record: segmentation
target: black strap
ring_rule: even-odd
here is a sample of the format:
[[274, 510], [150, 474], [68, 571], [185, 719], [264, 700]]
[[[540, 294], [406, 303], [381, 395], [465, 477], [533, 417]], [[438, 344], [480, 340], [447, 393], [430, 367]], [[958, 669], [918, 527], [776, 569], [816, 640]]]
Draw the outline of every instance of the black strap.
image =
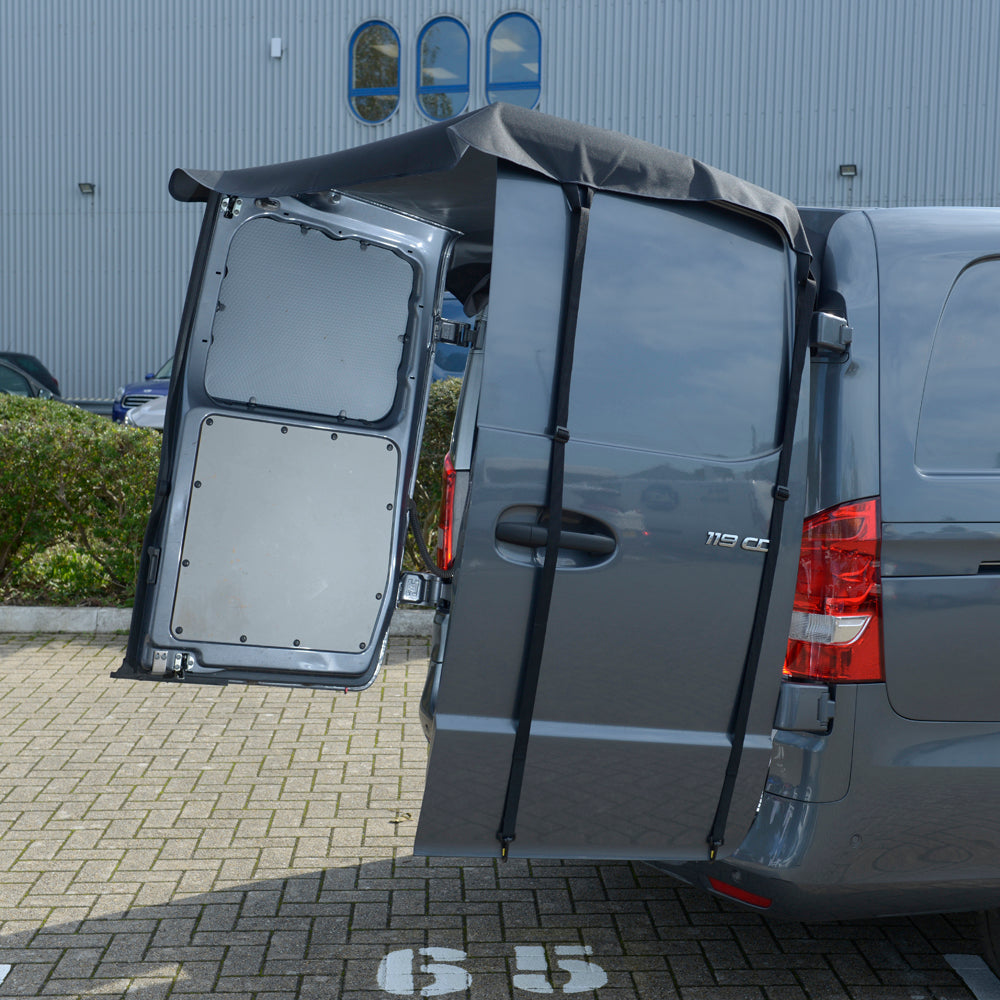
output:
[[724, 841], [725, 830], [742, 755], [779, 551], [785, 504], [790, 495], [788, 481], [801, 387], [817, 285], [811, 275], [806, 275], [799, 284], [787, 398], [783, 422], [783, 434], [769, 528], [769, 545], [764, 562], [760, 587], [733, 720], [730, 753], [714, 820], [708, 839], [710, 860], [714, 860]]
[[593, 189], [565, 184], [564, 189], [572, 210], [569, 238], [570, 264], [567, 274], [556, 364], [556, 377], [552, 416], [551, 453], [547, 491], [548, 531], [542, 566], [536, 577], [517, 708], [517, 726], [502, 816], [497, 834], [501, 847], [501, 857], [506, 860], [510, 843], [515, 839], [516, 823], [552, 594], [561, 532], [565, 445], [569, 439], [568, 422], [570, 386], [590, 207], [593, 196]]

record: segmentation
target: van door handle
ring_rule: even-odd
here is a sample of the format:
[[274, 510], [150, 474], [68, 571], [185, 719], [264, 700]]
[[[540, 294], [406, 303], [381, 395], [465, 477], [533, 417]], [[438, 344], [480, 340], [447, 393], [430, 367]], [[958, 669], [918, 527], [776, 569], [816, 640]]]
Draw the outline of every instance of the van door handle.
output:
[[[548, 542], [548, 529], [544, 526], [511, 522], [501, 522], [496, 527], [496, 540], [513, 544], [536, 548], [544, 548]], [[559, 548], [573, 550], [595, 555], [609, 555], [615, 550], [615, 539], [605, 535], [572, 531], [561, 531], [559, 538]]]

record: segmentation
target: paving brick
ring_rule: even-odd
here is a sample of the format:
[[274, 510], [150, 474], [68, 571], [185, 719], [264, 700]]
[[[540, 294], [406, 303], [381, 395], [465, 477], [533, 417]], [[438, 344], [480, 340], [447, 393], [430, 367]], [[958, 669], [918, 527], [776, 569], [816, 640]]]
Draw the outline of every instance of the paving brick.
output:
[[470, 1000], [528, 996], [513, 986], [516, 946], [543, 947], [556, 988], [569, 977], [557, 968], [557, 947], [586, 946], [609, 978], [596, 1000], [917, 1000], [969, 1000], [969, 995], [940, 953], [974, 951], [973, 918], [949, 916], [820, 926], [772, 922], [682, 885], [651, 867], [623, 862], [415, 857], [411, 854], [427, 752], [416, 710], [426, 665], [426, 640], [392, 640], [384, 673], [367, 693], [349, 694], [278, 688], [135, 683], [107, 678], [121, 661], [123, 639], [87, 636], [0, 638], [0, 962], [13, 964], [0, 995], [158, 997], [385, 998], [376, 981], [379, 964], [390, 951], [413, 952], [415, 988], [428, 984], [421, 948], [450, 948], [470, 956], [456, 963], [474, 975]]

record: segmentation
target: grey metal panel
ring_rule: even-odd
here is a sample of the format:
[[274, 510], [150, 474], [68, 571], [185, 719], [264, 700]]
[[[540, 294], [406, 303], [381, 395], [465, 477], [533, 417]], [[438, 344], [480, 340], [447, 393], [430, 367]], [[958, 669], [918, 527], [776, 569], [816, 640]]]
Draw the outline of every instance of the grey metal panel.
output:
[[854, 211], [840, 216], [830, 229], [821, 261], [819, 306], [847, 320], [854, 333], [848, 356], [844, 358], [816, 355], [810, 367], [813, 404], [810, 411], [809, 468], [807, 510], [811, 513], [844, 502], [876, 495], [879, 491], [879, 329], [878, 272], [876, 248], [871, 226], [866, 213]]
[[[405, 131], [426, 122], [416, 103], [416, 39], [427, 20], [444, 13], [460, 19], [470, 34], [470, 109], [484, 105], [485, 41], [490, 26], [501, 13], [518, 9], [536, 18], [542, 35], [542, 111], [624, 131], [692, 155], [807, 205], [995, 204], [1000, 194], [993, 165], [1000, 134], [992, 96], [1000, 91], [1000, 63], [993, 52], [1000, 29], [1000, 6], [991, 1], [891, 0], [865, 5], [843, 0], [814, 5], [785, 0], [738, 4], [729, 0], [563, 3], [540, 0], [358, 0], [219, 0], [140, 5], [129, 0], [27, 0], [0, 4], [0, 79], [5, 97], [0, 143], [5, 152], [0, 223], [0, 325], [4, 345], [42, 355], [71, 396], [109, 396], [120, 382], [140, 376], [169, 356], [180, 313], [186, 267], [197, 233], [197, 214], [169, 202], [164, 185], [173, 166], [237, 167], [319, 154]], [[370, 126], [353, 117], [347, 103], [348, 41], [355, 28], [371, 17], [388, 20], [402, 43], [400, 106], [385, 124]], [[838, 177], [839, 163], [858, 164], [855, 180]], [[78, 193], [80, 180], [96, 184], [93, 197]], [[281, 38], [281, 58], [270, 57], [271, 38]]]
[[170, 630], [184, 642], [210, 642], [356, 653], [370, 645], [391, 570], [395, 494], [400, 464], [400, 450], [384, 438], [216, 415], [202, 421]]

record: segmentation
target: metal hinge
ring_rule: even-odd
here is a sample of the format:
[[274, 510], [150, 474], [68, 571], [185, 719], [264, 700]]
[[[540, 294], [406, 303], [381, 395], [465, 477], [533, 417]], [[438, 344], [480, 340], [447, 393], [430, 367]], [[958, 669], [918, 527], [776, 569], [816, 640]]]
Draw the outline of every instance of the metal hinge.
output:
[[159, 649], [154, 649], [150, 674], [154, 677], [170, 677], [175, 676], [182, 679], [187, 668], [194, 664], [194, 658], [192, 654], [184, 652]]
[[440, 598], [444, 580], [430, 573], [407, 572], [402, 574], [397, 597], [397, 604], [411, 604], [432, 607], [436, 606]]
[[239, 216], [242, 208], [242, 199], [232, 196], [227, 196], [222, 199], [223, 218], [230, 219]]
[[440, 319], [435, 338], [438, 342], [465, 347], [475, 346], [476, 330], [470, 323], [465, 323], [444, 319]]
[[844, 318], [827, 313], [819, 312], [813, 314], [811, 341], [812, 346], [820, 350], [831, 351], [840, 354], [846, 354], [849, 350], [853, 336], [853, 329]]

